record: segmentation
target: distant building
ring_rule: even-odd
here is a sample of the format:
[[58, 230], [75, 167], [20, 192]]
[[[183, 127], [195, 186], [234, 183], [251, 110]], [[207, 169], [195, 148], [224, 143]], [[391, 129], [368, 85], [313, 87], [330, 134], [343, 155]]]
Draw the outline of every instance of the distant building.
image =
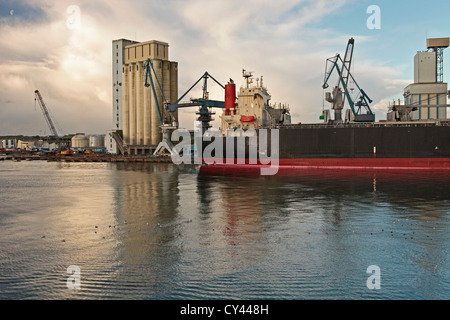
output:
[[89, 148], [94, 149], [103, 149], [105, 146], [105, 135], [90, 135], [89, 138]]
[[411, 120], [443, 119], [447, 119], [447, 108], [448, 84], [443, 82], [443, 54], [442, 56], [443, 49], [449, 46], [449, 38], [441, 38], [437, 39], [427, 39], [427, 46], [430, 51], [418, 52], [414, 58], [414, 83], [407, 86], [404, 90], [405, 106], [413, 106], [416, 110], [411, 112]]
[[106, 132], [105, 141], [104, 143], [105, 145], [106, 152], [109, 154], [118, 154], [119, 152], [119, 150], [116, 142], [114, 138], [113, 137], [113, 132], [115, 132], [114, 130], [110, 130]]
[[89, 147], [89, 137], [87, 136], [83, 133], [78, 133], [72, 137], [71, 142], [71, 148], [76, 149], [85, 149]]
[[17, 139], [4, 139], [0, 141], [1, 142], [0, 144], [1, 148], [6, 149], [15, 149], [17, 146]]
[[35, 141], [27, 141], [19, 140], [18, 139], [16, 148], [19, 149], [26, 150], [26, 149], [34, 147], [35, 143]]
[[57, 150], [59, 146], [57, 145], [59, 144], [53, 143], [55, 142], [51, 143], [47, 141], [45, 141], [41, 143], [40, 148], [42, 150], [48, 149], [48, 150], [52, 151]]

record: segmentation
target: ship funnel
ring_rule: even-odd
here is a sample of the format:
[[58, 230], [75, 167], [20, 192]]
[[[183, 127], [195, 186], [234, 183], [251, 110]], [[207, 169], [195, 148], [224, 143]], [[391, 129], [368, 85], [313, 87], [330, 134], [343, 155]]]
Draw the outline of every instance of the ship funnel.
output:
[[226, 85], [225, 86], [225, 115], [231, 115], [231, 111], [235, 109], [236, 93], [236, 87], [235, 83], [232, 82]]

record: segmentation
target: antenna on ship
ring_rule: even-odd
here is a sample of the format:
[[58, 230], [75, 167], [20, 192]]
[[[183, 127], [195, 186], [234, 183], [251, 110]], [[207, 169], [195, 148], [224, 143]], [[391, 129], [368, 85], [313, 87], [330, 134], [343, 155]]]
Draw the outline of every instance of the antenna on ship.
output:
[[243, 68], [242, 73], [243, 76], [246, 80], [246, 86], [248, 89], [249, 85], [249, 84], [253, 83], [253, 78], [252, 80], [253, 74], [253, 72], [251, 71], [247, 71], [244, 69]]

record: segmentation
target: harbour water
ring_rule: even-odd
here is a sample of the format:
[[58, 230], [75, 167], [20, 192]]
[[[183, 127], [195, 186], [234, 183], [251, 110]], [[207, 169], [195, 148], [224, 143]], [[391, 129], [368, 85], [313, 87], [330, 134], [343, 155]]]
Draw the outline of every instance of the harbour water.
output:
[[[373, 172], [338, 174], [334, 171], [322, 172], [306, 172], [290, 177], [199, 177], [195, 169], [167, 164], [111, 163], [75, 163], [32, 161], [2, 161], [0, 165], [0, 299], [102, 299], [165, 300], [266, 299], [289, 300], [320, 299], [390, 299], [450, 299], [450, 178], [448, 174], [417, 173], [389, 174]], [[79, 287], [70, 289], [68, 280], [73, 279], [70, 266], [78, 268]], [[372, 273], [370, 266], [375, 266], [379, 272]]]

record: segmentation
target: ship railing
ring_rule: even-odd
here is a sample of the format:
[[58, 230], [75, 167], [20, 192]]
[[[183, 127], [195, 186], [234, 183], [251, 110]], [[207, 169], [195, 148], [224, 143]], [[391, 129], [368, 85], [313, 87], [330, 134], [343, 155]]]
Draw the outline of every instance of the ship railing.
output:
[[278, 126], [276, 127], [279, 128], [293, 129], [300, 128], [363, 128], [386, 127], [422, 127], [445, 126], [450, 126], [450, 119], [448, 120], [431, 120], [419, 121], [397, 122], [378, 122], [374, 123], [370, 122], [364, 123], [355, 123], [351, 122], [345, 123], [345, 122], [337, 124], [318, 123], [314, 124], [289, 124]]

